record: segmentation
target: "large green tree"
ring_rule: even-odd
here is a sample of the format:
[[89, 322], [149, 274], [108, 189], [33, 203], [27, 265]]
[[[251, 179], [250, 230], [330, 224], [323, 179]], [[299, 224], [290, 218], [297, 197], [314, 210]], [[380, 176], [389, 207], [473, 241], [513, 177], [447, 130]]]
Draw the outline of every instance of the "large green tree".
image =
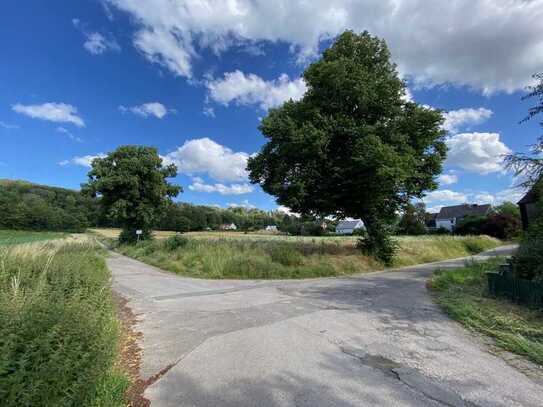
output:
[[249, 159], [248, 166], [251, 182], [260, 184], [264, 191], [276, 196], [278, 202], [296, 212], [320, 216], [355, 217], [364, 220], [368, 235], [362, 242], [362, 249], [386, 262], [392, 259], [393, 247], [390, 237], [390, 226], [399, 211], [414, 197], [422, 197], [425, 191], [436, 188], [435, 176], [440, 173], [445, 155], [444, 132], [441, 127], [443, 119], [439, 112], [407, 100], [404, 82], [400, 79], [385, 42], [365, 32], [360, 34], [348, 31], [338, 37], [334, 44], [324, 52], [321, 59], [310, 65], [303, 75], [308, 89], [302, 100], [287, 102], [279, 108], [271, 109], [261, 123], [260, 130], [268, 140], [258, 155]]
[[151, 237], [151, 230], [154, 226], [161, 213], [171, 203], [171, 198], [176, 196], [182, 191], [180, 186], [169, 184], [167, 178], [176, 176], [177, 170], [174, 164], [164, 165], [156, 149], [151, 147], [127, 145], [119, 147], [104, 158], [98, 158], [92, 161], [92, 168], [88, 175], [88, 183], [81, 186], [84, 192], [94, 197], [98, 196], [100, 204], [106, 216], [121, 225], [123, 230], [120, 236], [120, 241], [129, 242], [136, 240], [136, 230], [142, 230], [141, 240]]

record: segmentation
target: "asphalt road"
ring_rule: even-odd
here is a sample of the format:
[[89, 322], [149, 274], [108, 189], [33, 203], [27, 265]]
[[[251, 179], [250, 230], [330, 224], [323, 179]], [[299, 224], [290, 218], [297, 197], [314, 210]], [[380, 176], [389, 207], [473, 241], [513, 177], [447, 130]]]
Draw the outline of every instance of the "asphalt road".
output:
[[[455, 260], [350, 278], [295, 281], [214, 281], [179, 277], [113, 253], [107, 262], [114, 275], [114, 289], [129, 299], [129, 305], [141, 319], [137, 329], [143, 333], [143, 353], [142, 375], [147, 378], [163, 371], [164, 375], [147, 389], [145, 394], [153, 406], [265, 407], [306, 406], [543, 406], [542, 373], [537, 367], [505, 353], [497, 355], [488, 344], [447, 318], [430, 299], [425, 287], [426, 278], [437, 268], [461, 267], [465, 260]], [[510, 245], [474, 258], [480, 260], [497, 253], [506, 254], [513, 250]]]

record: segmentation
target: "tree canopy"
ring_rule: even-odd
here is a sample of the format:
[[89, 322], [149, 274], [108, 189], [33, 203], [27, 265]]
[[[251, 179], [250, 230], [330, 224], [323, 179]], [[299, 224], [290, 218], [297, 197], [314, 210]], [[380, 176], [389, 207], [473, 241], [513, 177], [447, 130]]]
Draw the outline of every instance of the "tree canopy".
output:
[[120, 239], [124, 241], [132, 241], [136, 239], [136, 230], [142, 230], [141, 239], [149, 238], [151, 230], [154, 226], [162, 211], [171, 202], [171, 198], [177, 196], [181, 191], [181, 187], [168, 183], [167, 178], [176, 176], [177, 170], [174, 164], [164, 166], [156, 149], [152, 147], [126, 145], [120, 147], [103, 158], [98, 158], [92, 161], [92, 168], [88, 175], [88, 183], [81, 186], [84, 192], [94, 197], [100, 196], [99, 203], [106, 216], [123, 227]]
[[427, 190], [436, 189], [435, 176], [439, 174], [446, 155], [445, 134], [441, 127], [444, 118], [439, 112], [407, 100], [405, 83], [400, 79], [385, 42], [365, 32], [360, 34], [348, 31], [338, 37], [334, 44], [322, 54], [321, 59], [311, 64], [303, 74], [308, 90], [301, 100], [287, 102], [279, 108], [271, 109], [260, 125], [260, 131], [268, 140], [258, 155], [250, 158], [248, 164], [251, 182], [260, 184], [264, 191], [275, 196], [279, 203], [299, 213], [326, 216], [362, 218], [369, 234], [363, 242], [363, 249], [385, 261], [391, 261], [393, 251], [389, 236], [389, 227], [396, 217], [396, 213], [414, 197], [421, 198]]

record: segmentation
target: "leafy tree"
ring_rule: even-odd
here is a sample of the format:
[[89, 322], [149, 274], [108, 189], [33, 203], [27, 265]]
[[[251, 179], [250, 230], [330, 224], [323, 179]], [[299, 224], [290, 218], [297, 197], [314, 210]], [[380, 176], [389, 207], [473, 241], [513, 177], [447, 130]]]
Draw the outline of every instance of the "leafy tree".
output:
[[469, 215], [462, 218], [458, 223], [455, 229], [454, 228], [454, 233], [460, 235], [478, 235], [482, 234], [482, 230], [484, 225], [486, 221], [486, 217], [482, 216], [473, 215]]
[[481, 233], [500, 239], [510, 239], [519, 235], [521, 231], [521, 224], [520, 217], [515, 216], [505, 212], [506, 213], [496, 213], [489, 215], [482, 226]]
[[[529, 187], [533, 186], [537, 181], [543, 177], [543, 135], [540, 136], [535, 144], [531, 146], [531, 151], [528, 153], [519, 153], [509, 154], [505, 159], [506, 167], [514, 171], [516, 176], [521, 175], [526, 179], [521, 186]], [[523, 100], [533, 98], [537, 99], [536, 105], [529, 109], [529, 113], [521, 122], [525, 122], [531, 119], [537, 115], [543, 112], [543, 73], [533, 75], [538, 84], [528, 88], [529, 93], [523, 97]], [[543, 121], [540, 123], [543, 128]]]
[[437, 188], [434, 177], [440, 173], [446, 153], [444, 138], [445, 133], [441, 128], [443, 118], [439, 112], [405, 100], [405, 83], [400, 79], [385, 42], [365, 32], [360, 34], [348, 31], [340, 35], [332, 46], [324, 52], [320, 60], [310, 65], [303, 75], [308, 89], [302, 100], [287, 102], [279, 108], [271, 109], [260, 125], [260, 130], [268, 140], [258, 155], [249, 159], [248, 166], [251, 182], [260, 184], [264, 191], [277, 197], [277, 202], [299, 213], [324, 217], [328, 216], [362, 218], [368, 233], [360, 246], [367, 252], [386, 262], [391, 262], [394, 252], [394, 246], [390, 238], [391, 228], [396, 212], [406, 206], [413, 197], [421, 198], [425, 191]]
[[424, 203], [421, 202], [414, 205], [410, 203], [405, 207], [398, 226], [398, 231], [400, 234], [411, 235], [420, 235], [426, 233], [426, 208]]
[[132, 242], [136, 240], [136, 230], [140, 229], [143, 233], [139, 238], [148, 239], [161, 211], [167, 207], [173, 197], [181, 193], [181, 187], [167, 182], [167, 178], [176, 176], [176, 170], [175, 164], [164, 166], [155, 147], [129, 146], [120, 147], [106, 157], [95, 159], [92, 163], [92, 169], [88, 174], [89, 182], [82, 186], [85, 193], [94, 197], [101, 196], [100, 205], [107, 216], [120, 224], [123, 229], [119, 239], [125, 242]]
[[504, 215], [509, 215], [516, 218], [520, 219], [520, 211], [519, 206], [509, 201], [506, 201], [499, 205], [494, 208], [494, 211], [499, 214]]

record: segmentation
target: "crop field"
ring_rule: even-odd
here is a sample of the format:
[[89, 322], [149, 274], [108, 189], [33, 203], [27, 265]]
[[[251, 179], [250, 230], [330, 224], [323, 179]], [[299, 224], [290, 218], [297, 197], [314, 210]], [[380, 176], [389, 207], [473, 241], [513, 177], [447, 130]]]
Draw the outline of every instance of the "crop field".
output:
[[41, 232], [27, 231], [5, 230], [0, 230], [0, 245], [6, 245], [28, 243], [37, 242], [46, 240], [57, 239], [62, 238], [67, 236], [67, 233], [51, 232]]

